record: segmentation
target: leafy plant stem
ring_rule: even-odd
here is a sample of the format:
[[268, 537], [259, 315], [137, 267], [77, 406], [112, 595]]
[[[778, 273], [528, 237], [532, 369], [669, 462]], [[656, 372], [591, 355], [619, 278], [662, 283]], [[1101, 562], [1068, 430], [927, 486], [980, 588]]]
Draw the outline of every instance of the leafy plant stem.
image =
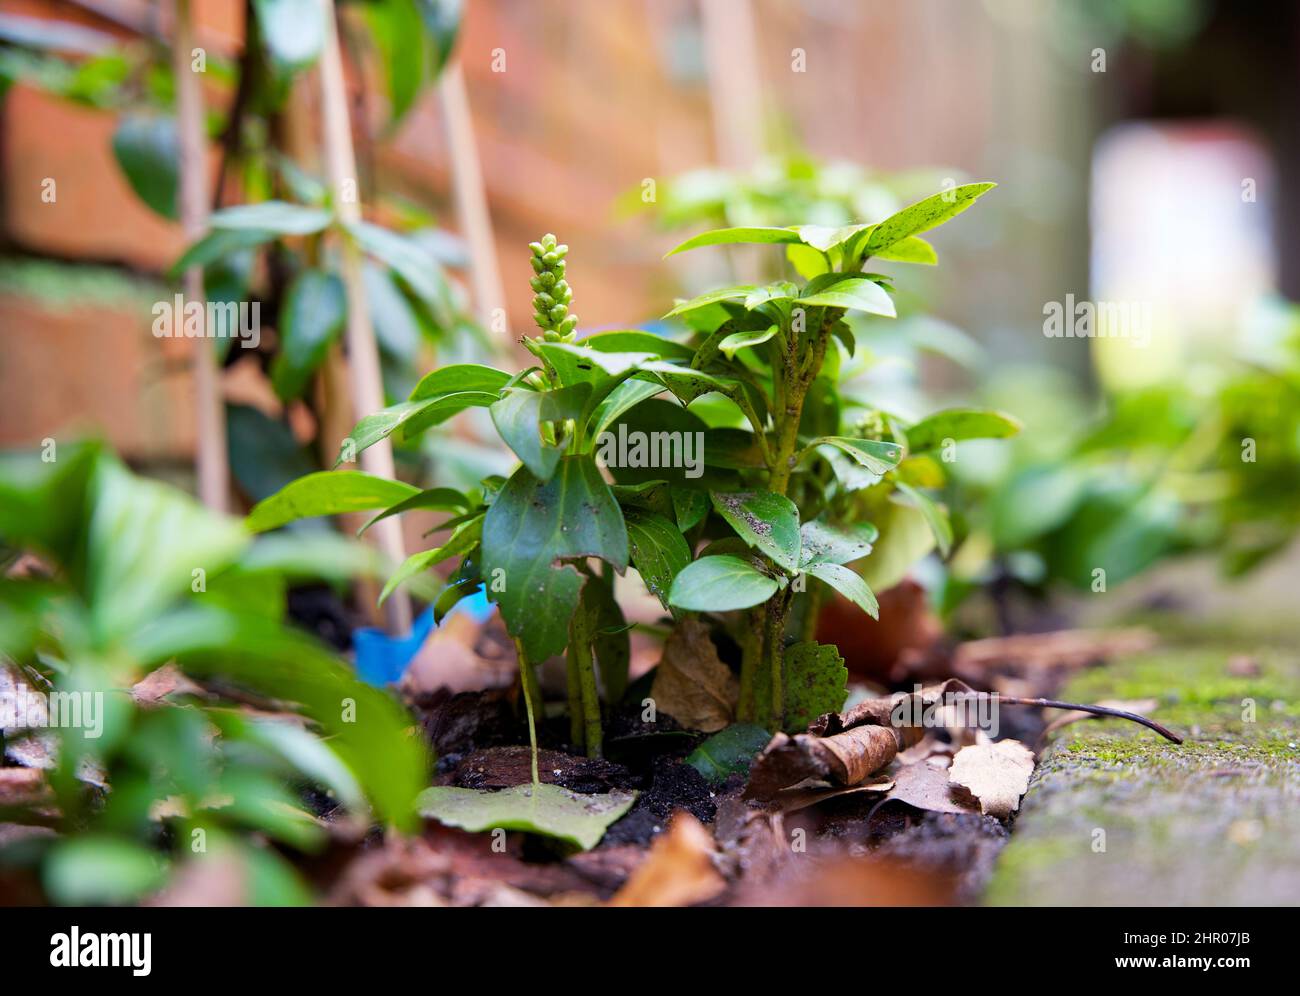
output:
[[740, 639], [742, 653], [740, 679], [740, 687], [737, 717], [740, 722], [752, 722], [756, 719], [755, 680], [762, 652], [762, 641], [763, 611], [761, 607], [756, 607], [746, 611]]

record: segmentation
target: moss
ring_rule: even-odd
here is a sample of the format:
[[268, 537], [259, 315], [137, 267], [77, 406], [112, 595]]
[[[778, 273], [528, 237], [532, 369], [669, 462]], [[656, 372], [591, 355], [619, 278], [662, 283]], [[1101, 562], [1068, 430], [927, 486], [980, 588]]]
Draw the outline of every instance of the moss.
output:
[[[1300, 883], [1300, 659], [1279, 647], [1257, 649], [1258, 674], [1230, 675], [1226, 662], [1241, 651], [1212, 646], [1166, 648], [1078, 674], [1059, 695], [1066, 700], [1157, 699], [1152, 717], [1182, 732], [1188, 739], [1176, 746], [1133, 724], [1112, 720], [1079, 722], [1061, 730], [1040, 761], [1009, 846], [1003, 851], [984, 901], [1002, 904], [1248, 904], [1293, 901]], [[1254, 722], [1243, 711], [1243, 699], [1254, 701]]]

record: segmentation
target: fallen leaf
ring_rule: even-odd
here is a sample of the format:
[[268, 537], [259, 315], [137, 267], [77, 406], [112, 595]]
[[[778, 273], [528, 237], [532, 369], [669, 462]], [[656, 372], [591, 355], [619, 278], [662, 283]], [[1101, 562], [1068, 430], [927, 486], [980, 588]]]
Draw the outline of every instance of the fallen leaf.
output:
[[719, 658], [706, 626], [696, 619], [684, 619], [675, 628], [665, 643], [662, 657], [656, 670], [651, 692], [657, 709], [673, 717], [683, 727], [712, 733], [723, 729], [732, 722], [739, 692], [737, 678]]
[[733, 774], [742, 774], [748, 772], [756, 755], [765, 747], [770, 738], [766, 728], [754, 724], [735, 724], [715, 734], [696, 747], [686, 758], [686, 762], [696, 769], [710, 784], [717, 785], [722, 783]]
[[444, 824], [474, 832], [496, 829], [517, 830], [536, 833], [568, 842], [584, 850], [594, 847], [604, 835], [607, 828], [630, 809], [636, 797], [636, 792], [616, 791], [605, 794], [581, 795], [555, 785], [528, 783], [493, 792], [442, 786], [428, 788], [417, 798], [417, 810], [424, 817], [435, 819]]
[[609, 903], [613, 907], [671, 907], [688, 906], [708, 900], [722, 892], [727, 884], [715, 866], [716, 849], [713, 837], [700, 822], [688, 813], [680, 812], [674, 816], [668, 832], [657, 837], [647, 856]]
[[136, 704], [144, 708], [154, 707], [162, 704], [167, 696], [174, 694], [194, 694], [202, 691], [201, 687], [186, 677], [174, 663], [168, 663], [156, 669], [132, 686], [131, 694]]
[[1017, 740], [1003, 740], [998, 742], [965, 747], [955, 755], [947, 776], [953, 783], [964, 786], [980, 801], [983, 814], [1004, 818], [1017, 809], [1020, 797], [1027, 791], [1029, 779], [1035, 767], [1034, 756], [1030, 750]]
[[777, 809], [783, 813], [792, 813], [829, 800], [857, 794], [875, 794], [886, 793], [894, 787], [894, 780], [886, 776], [875, 776], [868, 781], [849, 787], [815, 786], [785, 789], [777, 794], [773, 801]]
[[947, 768], [923, 760], [912, 764], [900, 765], [891, 774], [895, 782], [877, 808], [891, 801], [899, 801], [920, 810], [944, 813], [971, 813], [977, 810], [977, 802], [965, 789], [950, 782]]
[[778, 732], [755, 762], [744, 794], [746, 798], [772, 799], [782, 790], [808, 779], [826, 781], [839, 786], [853, 786], [891, 763], [905, 744], [904, 737], [907, 731], [881, 725], [862, 725], [828, 737], [799, 733], [793, 737]]

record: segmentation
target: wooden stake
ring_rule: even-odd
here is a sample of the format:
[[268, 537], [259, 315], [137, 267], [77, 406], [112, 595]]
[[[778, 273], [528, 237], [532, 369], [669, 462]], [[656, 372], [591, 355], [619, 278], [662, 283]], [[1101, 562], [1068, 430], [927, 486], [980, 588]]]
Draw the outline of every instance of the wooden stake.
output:
[[749, 0], [701, 0], [701, 10], [709, 67], [709, 87], [717, 157], [722, 166], [733, 169], [751, 168], [763, 150], [762, 134], [761, 85], [753, 10]]
[[[499, 266], [488, 206], [461, 66], [457, 60], [445, 66], [439, 82], [439, 94], [445, 120], [458, 215], [471, 255], [471, 279], [475, 304], [482, 324], [490, 331], [493, 327], [493, 312], [498, 308], [505, 315], [504, 287]], [[507, 321], [503, 319], [499, 344], [504, 351], [511, 342]]]
[[[318, 0], [324, 22], [324, 38], [319, 62], [325, 160], [338, 218], [347, 226], [361, 220], [358, 180], [333, 0]], [[356, 420], [385, 407], [379, 354], [368, 311], [360, 251], [353, 239], [345, 235], [340, 241], [343, 280], [347, 297], [346, 339], [354, 412]], [[398, 517], [391, 517], [376, 524], [368, 533], [375, 536], [382, 551], [397, 565], [405, 559], [404, 542]], [[362, 470], [387, 479], [396, 479], [391, 443], [385, 439], [360, 453]], [[395, 637], [409, 632], [412, 616], [409, 597], [399, 589], [385, 604], [388, 632]]]
[[[209, 197], [207, 145], [204, 133], [204, 111], [199, 77], [192, 67], [195, 38], [190, 0], [175, 0], [173, 50], [179, 145], [179, 215], [187, 241], [198, 239], [206, 229]], [[192, 343], [196, 437], [197, 489], [202, 504], [215, 511], [226, 512], [229, 504], [229, 478], [225, 415], [214, 343], [205, 337]], [[183, 295], [188, 301], [205, 301], [202, 266], [192, 266], [183, 273]]]

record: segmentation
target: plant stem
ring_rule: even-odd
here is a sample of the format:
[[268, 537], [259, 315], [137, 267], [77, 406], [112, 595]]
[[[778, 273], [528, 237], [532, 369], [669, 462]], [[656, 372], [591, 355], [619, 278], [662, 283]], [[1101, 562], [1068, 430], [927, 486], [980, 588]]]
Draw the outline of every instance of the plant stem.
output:
[[762, 652], [762, 630], [764, 614], [761, 606], [746, 611], [740, 639], [741, 650], [740, 691], [736, 718], [741, 722], [753, 723], [756, 719], [755, 682]]
[[580, 684], [582, 714], [584, 725], [584, 740], [587, 756], [593, 758], [602, 757], [602, 733], [600, 704], [591, 645], [585, 637], [572, 648], [576, 658]]
[[570, 644], [566, 654], [566, 679], [570, 728], [570, 741], [575, 748], [582, 749], [585, 745], [583, 717], [584, 713], [580, 673], [577, 659], [576, 642], [571, 635]]
[[516, 640], [515, 644], [518, 656], [518, 663], [520, 671], [521, 688], [525, 703], [528, 726], [531, 756], [531, 771], [532, 782], [535, 787], [540, 784], [539, 771], [539, 752], [535, 721], [535, 703], [540, 706], [541, 702], [539, 683], [532, 664], [525, 658], [520, 641]]

